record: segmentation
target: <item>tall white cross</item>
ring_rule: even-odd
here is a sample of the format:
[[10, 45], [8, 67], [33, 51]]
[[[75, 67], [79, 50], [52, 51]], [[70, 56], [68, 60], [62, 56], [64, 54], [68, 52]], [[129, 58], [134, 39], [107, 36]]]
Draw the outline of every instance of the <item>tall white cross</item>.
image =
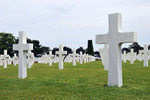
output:
[[63, 46], [61, 45], [59, 45], [59, 51], [55, 51], [57, 52], [55, 53], [59, 55], [59, 69], [63, 69], [63, 57], [64, 59], [63, 55], [68, 53], [66, 52], [68, 51], [63, 51]]
[[49, 51], [49, 56], [48, 54], [49, 58], [49, 66], [52, 66], [52, 58], [55, 56], [52, 55], [52, 51]]
[[73, 66], [76, 66], [76, 51], [77, 50], [73, 49]]
[[19, 64], [18, 68], [19, 66], [18, 71], [19, 71], [18, 74], [18, 78], [22, 78], [23, 79], [27, 77], [27, 73], [26, 60], [26, 54], [27, 50], [33, 50], [33, 44], [27, 44], [27, 42], [26, 33], [22, 31], [20, 31], [19, 34], [19, 43], [17, 44], [13, 44], [13, 50], [18, 50], [19, 52]]
[[7, 68], [7, 63], [9, 55], [8, 57], [7, 52], [7, 50], [4, 50], [4, 56], [3, 54], [4, 61], [3, 68]]
[[140, 50], [140, 52], [144, 54], [144, 61], [143, 66], [148, 66], [148, 58], [150, 55], [150, 50], [148, 50], [148, 45], [146, 43], [144, 46], [144, 50]]
[[82, 64], [83, 54], [82, 56], [82, 51], [80, 51], [80, 56], [79, 54], [80, 58], [80, 64]]
[[136, 41], [137, 37], [137, 34], [134, 32], [124, 32], [126, 33], [121, 32], [121, 15], [120, 13], [116, 13], [114, 14], [110, 14], [109, 17], [109, 30], [107, 34], [101, 35], [96, 35], [96, 43], [99, 44], [108, 44], [109, 46], [109, 62], [108, 79], [108, 86], [116, 86], [121, 87], [122, 85], [122, 68], [121, 51], [121, 47], [122, 43], [125, 43], [132, 42]]

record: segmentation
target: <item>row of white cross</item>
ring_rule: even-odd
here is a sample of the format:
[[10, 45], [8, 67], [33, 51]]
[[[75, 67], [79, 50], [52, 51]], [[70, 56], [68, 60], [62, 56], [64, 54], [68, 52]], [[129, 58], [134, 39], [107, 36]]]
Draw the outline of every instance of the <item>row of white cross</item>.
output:
[[[148, 61], [150, 58], [150, 50], [148, 50], [148, 46], [146, 43], [144, 46], [144, 50], [139, 50], [139, 54], [137, 56], [137, 52], [136, 54], [133, 49], [130, 49], [131, 52], [127, 53], [126, 52], [125, 50], [122, 55], [122, 59], [125, 63], [128, 59], [130, 62], [130, 64], [134, 64], [134, 62], [136, 59], [140, 61], [144, 60], [143, 65], [144, 66], [148, 66]], [[108, 63], [109, 61], [108, 57], [109, 59], [109, 53], [108, 55], [109, 51], [108, 53], [109, 47], [107, 44], [105, 44], [103, 49], [99, 49], [99, 54], [100, 52], [102, 62], [104, 66], [104, 70], [108, 70], [108, 65], [109, 67]]]
[[[7, 64], [10, 65], [12, 63], [11, 58], [8, 54], [7, 56], [7, 50], [4, 50], [4, 54], [2, 55], [0, 55], [0, 66], [4, 65], [3, 66], [3, 68], [7, 68]], [[17, 60], [17, 57], [15, 53], [13, 59], [13, 63], [16, 67]]]
[[[7, 50], [4, 50], [4, 54], [3, 55], [0, 55], [0, 66], [2, 66], [3, 65], [3, 68], [7, 68], [7, 65], [10, 65], [13, 62], [14, 66], [16, 66], [18, 63], [19, 60], [18, 60], [18, 57], [16, 56], [16, 54], [14, 54], [14, 57], [11, 59], [11, 57], [9, 55], [7, 55]], [[32, 65], [33, 65], [34, 62], [34, 54], [33, 53], [31, 53], [31, 51], [28, 51], [28, 53], [26, 54], [27, 59], [25, 59], [26, 60], [26, 64], [28, 64], [28, 68], [31, 68]], [[13, 60], [11, 61], [11, 60]]]
[[[109, 59], [107, 64], [108, 74], [108, 86], [116, 86], [121, 87], [122, 85], [122, 68], [121, 51], [121, 46], [123, 43], [136, 42], [137, 40], [137, 33], [135, 32], [121, 32], [121, 18], [122, 18], [120, 13], [116, 13], [114, 14], [110, 14], [109, 17], [109, 30], [107, 34], [101, 35], [96, 35], [96, 44], [105, 44], [109, 45], [108, 51], [108, 55], [107, 59]], [[26, 52], [33, 49], [33, 45], [31, 44], [27, 44], [26, 41], [26, 36], [25, 32], [19, 32], [19, 44], [15, 45], [13, 45], [13, 49], [19, 51], [19, 78], [25, 78], [27, 77], [26, 73], [27, 73], [24, 59], [25, 59]], [[56, 53], [59, 54], [59, 62], [60, 69], [62, 68], [63, 64], [63, 57], [62, 55], [67, 53], [64, 50], [63, 52], [63, 48], [61, 45], [58, 52]], [[104, 63], [106, 63], [105, 61]]]
[[[67, 63], [73, 62], [73, 66], [76, 66], [76, 62], [80, 62], [81, 65], [83, 61], [84, 63], [88, 62], [95, 61], [95, 57], [87, 54], [82, 54], [82, 53], [81, 51], [79, 56], [79, 54], [76, 54], [76, 50], [74, 48], [73, 53], [74, 54], [69, 54], [65, 57], [63, 54], [61, 59], [65, 60], [64, 61], [65, 62], [69, 62]], [[52, 66], [52, 62], [56, 63], [57, 61], [58, 63], [61, 56], [59, 57], [55, 55], [56, 56], [52, 55], [52, 51], [49, 51], [49, 55], [48, 56], [45, 52], [45, 56], [44, 54], [41, 58], [39, 58], [38, 62], [41, 63], [47, 64], [49, 61], [49, 66]], [[59, 66], [59, 69], [63, 69], [63, 65], [61, 64], [60, 65], [62, 66]], [[62, 45], [59, 46], [62, 47]], [[63, 61], [61, 62], [62, 64]]]
[[125, 63], [127, 61], [125, 60], [130, 60], [131, 62], [129, 63], [134, 64], [134, 62], [136, 59], [140, 61], [144, 60], [143, 65], [143, 66], [147, 66], [148, 68], [148, 61], [150, 58], [149, 59], [150, 55], [150, 50], [148, 50], [148, 46], [146, 43], [144, 46], [144, 50], [139, 50], [139, 54], [137, 55], [133, 50], [132, 48], [131, 51], [131, 52], [127, 54], [125, 50], [122, 56], [122, 60], [123, 59]]

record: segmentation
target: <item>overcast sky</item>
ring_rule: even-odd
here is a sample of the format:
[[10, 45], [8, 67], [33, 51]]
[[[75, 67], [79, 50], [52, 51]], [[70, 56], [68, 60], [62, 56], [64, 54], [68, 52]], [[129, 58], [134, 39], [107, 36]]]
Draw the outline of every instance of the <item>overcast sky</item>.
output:
[[[122, 32], [127, 32], [134, 31], [138, 33], [138, 41], [141, 45], [146, 44], [150, 44], [150, 0], [0, 0], [0, 32], [6, 32], [13, 33], [18, 38], [18, 31], [23, 31], [27, 32], [27, 36], [32, 39], [36, 39], [40, 41], [42, 45], [50, 47], [50, 49], [57, 47], [61, 44], [75, 49], [81, 46], [87, 49], [87, 40], [93, 40], [94, 50], [97, 50], [104, 45], [95, 44], [95, 34], [104, 34], [108, 32], [108, 14], [115, 13], [119, 12], [122, 13]], [[128, 46], [128, 44], [122, 46]]]

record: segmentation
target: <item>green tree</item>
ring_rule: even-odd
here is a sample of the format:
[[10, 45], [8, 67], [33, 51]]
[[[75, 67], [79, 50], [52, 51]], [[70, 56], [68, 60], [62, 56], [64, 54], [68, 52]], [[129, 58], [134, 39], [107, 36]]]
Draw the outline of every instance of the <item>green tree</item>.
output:
[[6, 50], [7, 50], [7, 52], [12, 58], [13, 54], [13, 48], [12, 47], [14, 46], [12, 45], [16, 43], [16, 40], [14, 36], [10, 33], [6, 33], [2, 32], [1, 34], [0, 32], [0, 54], [3, 54], [3, 51]]
[[94, 56], [94, 53], [92, 40], [88, 40], [88, 43], [87, 54]]

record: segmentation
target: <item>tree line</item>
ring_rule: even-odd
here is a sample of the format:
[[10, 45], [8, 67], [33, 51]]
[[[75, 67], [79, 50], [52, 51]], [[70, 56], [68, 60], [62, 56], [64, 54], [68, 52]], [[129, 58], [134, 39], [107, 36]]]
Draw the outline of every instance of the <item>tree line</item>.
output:
[[[14, 36], [10, 33], [6, 33], [2, 32], [0, 34], [0, 54], [3, 54], [3, 51], [6, 50], [7, 50], [8, 53], [12, 58], [15, 52], [18, 56], [18, 51], [13, 51], [13, 44], [18, 44], [19, 40], [19, 38]], [[47, 46], [43, 46], [41, 45], [39, 40], [34, 40], [27, 38], [27, 43], [31, 43], [33, 44], [33, 48], [32, 52], [33, 52], [35, 57], [40, 57], [46, 53], [49, 54], [50, 49], [52, 52], [53, 56], [54, 55], [56, 54], [56, 50], [57, 51], [60, 49], [56, 47], [55, 46], [52, 50], [48, 47]], [[87, 49], [85, 49], [82, 47], [80, 47], [76, 49], [76, 53], [80, 54], [80, 50], [83, 54], [85, 53], [95, 56], [93, 55], [99, 51], [94, 52], [93, 47], [92, 40], [88, 40], [88, 45]], [[64, 46], [63, 50], [68, 52], [66, 53], [69, 54], [73, 53], [72, 49], [70, 47]]]

